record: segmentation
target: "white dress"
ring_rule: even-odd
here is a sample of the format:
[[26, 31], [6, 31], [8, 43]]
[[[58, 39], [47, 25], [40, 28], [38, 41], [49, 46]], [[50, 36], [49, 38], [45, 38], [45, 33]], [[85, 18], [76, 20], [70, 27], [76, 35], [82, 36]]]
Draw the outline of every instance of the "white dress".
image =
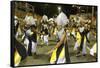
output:
[[[56, 57], [57, 57], [56, 53], [57, 51], [57, 47], [53, 52], [51, 56], [50, 63], [50, 64], [54, 64], [57, 63], [57, 64], [61, 63], [65, 63], [66, 62], [65, 55], [65, 47], [64, 45], [59, 55], [58, 60], [57, 59]], [[60, 29], [62, 30], [58, 31], [57, 35], [60, 40], [64, 32], [64, 29]], [[55, 63], [56, 60], [58, 61], [56, 62]]]
[[[97, 44], [96, 41], [90, 50], [90, 55], [94, 56], [94, 55], [97, 51]], [[96, 36], [95, 37], [96, 39]]]

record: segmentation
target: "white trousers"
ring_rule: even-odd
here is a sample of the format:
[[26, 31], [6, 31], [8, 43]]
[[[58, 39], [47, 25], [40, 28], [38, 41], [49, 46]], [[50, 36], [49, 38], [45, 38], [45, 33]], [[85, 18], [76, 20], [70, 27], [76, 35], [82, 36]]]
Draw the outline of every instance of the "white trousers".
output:
[[[87, 53], [86, 50], [86, 42], [83, 42], [82, 54], [86, 54]], [[74, 50], [78, 50], [76, 49], [80, 46], [79, 45], [76, 41], [74, 48]]]
[[48, 45], [48, 35], [44, 35], [43, 40], [44, 38], [44, 43]]
[[[36, 43], [32, 41], [32, 51], [31, 49], [32, 53], [36, 52], [37, 43]], [[25, 45], [26, 43], [26, 50], [28, 50], [29, 42], [29, 41], [26, 37], [24, 43]]]
[[77, 40], [74, 47], [74, 51], [75, 49], [76, 51], [79, 46]]
[[86, 42], [84, 42], [83, 45], [82, 54], [86, 54], [87, 53], [86, 50]]

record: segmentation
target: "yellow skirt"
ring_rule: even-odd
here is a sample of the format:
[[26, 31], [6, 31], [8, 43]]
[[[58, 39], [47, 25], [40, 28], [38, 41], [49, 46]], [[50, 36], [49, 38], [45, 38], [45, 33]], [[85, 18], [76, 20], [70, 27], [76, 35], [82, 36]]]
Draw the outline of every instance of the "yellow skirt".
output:
[[[65, 63], [65, 47], [63, 47], [58, 58], [58, 59], [57, 63]], [[56, 57], [57, 47], [53, 52], [50, 59], [50, 64], [55, 64], [55, 62], [57, 59]]]

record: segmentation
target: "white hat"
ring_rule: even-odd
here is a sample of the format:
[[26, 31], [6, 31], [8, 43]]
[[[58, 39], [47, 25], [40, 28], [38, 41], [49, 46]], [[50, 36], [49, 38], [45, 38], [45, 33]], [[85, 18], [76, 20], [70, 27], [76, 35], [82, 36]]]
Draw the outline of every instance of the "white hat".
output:
[[42, 20], [44, 21], [48, 21], [48, 17], [45, 15], [43, 15]]
[[14, 19], [18, 19], [18, 18], [15, 14]]
[[53, 18], [51, 18], [47, 21], [54, 21]]
[[57, 25], [65, 26], [65, 25], [69, 23], [69, 21], [66, 15], [67, 14], [65, 14], [62, 12], [57, 16], [56, 21]]

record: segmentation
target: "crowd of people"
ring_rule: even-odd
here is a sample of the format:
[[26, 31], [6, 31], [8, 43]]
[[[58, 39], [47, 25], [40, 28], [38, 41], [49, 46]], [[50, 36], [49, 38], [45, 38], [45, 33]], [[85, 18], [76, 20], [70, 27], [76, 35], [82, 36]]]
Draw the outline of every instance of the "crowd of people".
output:
[[[41, 19], [41, 21], [39, 21], [39, 25], [37, 25], [37, 23], [38, 19], [34, 18], [34, 13], [31, 11], [30, 11], [26, 13], [25, 19], [22, 19], [15, 14], [14, 19], [14, 23], [15, 41], [16, 41], [15, 43], [14, 60], [15, 65], [17, 65], [24, 59], [28, 56], [33, 56], [34, 58], [37, 54], [36, 52], [38, 48], [37, 49], [38, 44], [42, 43], [48, 46], [49, 46], [50, 41], [49, 40], [50, 37], [56, 37], [56, 44], [52, 49], [45, 53], [43, 54], [50, 55], [50, 59], [49, 59], [50, 64], [68, 63], [71, 63], [71, 61], [69, 49], [68, 44], [69, 44], [68, 40], [71, 39], [73, 39], [75, 42], [73, 46], [73, 53], [74, 51], [76, 55], [75, 55], [76, 57], [85, 56], [87, 55], [87, 50], [88, 48], [89, 52], [90, 55], [95, 57], [95, 56], [97, 49], [96, 50], [97, 45], [96, 34], [97, 36], [96, 27], [91, 24], [93, 23], [91, 19], [93, 18], [91, 16], [90, 18], [87, 16], [81, 16], [81, 14], [76, 14], [75, 17], [69, 18], [67, 16], [63, 11], [59, 12], [59, 14], [55, 16], [52, 16], [52, 18], [48, 18], [48, 16], [47, 15], [43, 15]], [[92, 47], [89, 47], [89, 46], [92, 41], [90, 36], [92, 35], [95, 39], [95, 43], [92, 44]], [[42, 42], [39, 42], [39, 40], [42, 40]], [[71, 37], [73, 38], [70, 38]]]

